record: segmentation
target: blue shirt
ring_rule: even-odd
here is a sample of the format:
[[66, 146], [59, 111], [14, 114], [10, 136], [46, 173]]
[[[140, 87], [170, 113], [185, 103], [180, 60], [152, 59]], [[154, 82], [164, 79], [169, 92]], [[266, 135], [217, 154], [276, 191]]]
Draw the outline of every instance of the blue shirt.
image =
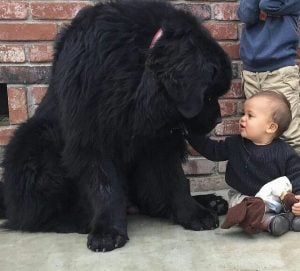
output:
[[[300, 0], [240, 0], [240, 4], [238, 10], [238, 17], [245, 24], [242, 33], [240, 47], [240, 56], [243, 62], [245, 70], [256, 72], [272, 71], [287, 66], [292, 66], [296, 64], [296, 58], [299, 39], [297, 29], [298, 25], [298, 17], [300, 13]], [[260, 10], [265, 12], [269, 15], [263, 20], [259, 18]]]

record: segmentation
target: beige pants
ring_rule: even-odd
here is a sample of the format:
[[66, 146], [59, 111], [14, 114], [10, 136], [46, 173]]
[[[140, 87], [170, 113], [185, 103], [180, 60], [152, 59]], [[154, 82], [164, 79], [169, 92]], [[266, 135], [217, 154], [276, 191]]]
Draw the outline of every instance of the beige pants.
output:
[[300, 81], [299, 72], [299, 68], [296, 64], [296, 66], [292, 66], [284, 67], [274, 71], [270, 72], [256, 72], [242, 71], [242, 83], [244, 92], [247, 98], [251, 97], [255, 93], [266, 90], [270, 90], [284, 94], [289, 101], [291, 105], [292, 117], [292, 121], [290, 125], [288, 130], [283, 134], [282, 138], [294, 148], [296, 152], [300, 154], [300, 109], [299, 98], [300, 92], [299, 79]]

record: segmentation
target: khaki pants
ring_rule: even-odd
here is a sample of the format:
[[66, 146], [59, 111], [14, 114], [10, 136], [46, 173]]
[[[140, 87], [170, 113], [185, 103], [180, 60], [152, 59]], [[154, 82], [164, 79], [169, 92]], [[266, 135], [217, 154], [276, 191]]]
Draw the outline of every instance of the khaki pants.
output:
[[284, 94], [289, 101], [291, 105], [292, 117], [292, 121], [290, 125], [288, 130], [283, 134], [282, 138], [289, 144], [293, 147], [298, 154], [300, 154], [300, 109], [299, 98], [300, 92], [299, 79], [300, 81], [299, 72], [299, 68], [296, 64], [296, 66], [287, 66], [271, 72], [256, 72], [242, 71], [242, 82], [243, 88], [246, 98], [250, 98], [254, 94], [261, 91], [270, 90]]

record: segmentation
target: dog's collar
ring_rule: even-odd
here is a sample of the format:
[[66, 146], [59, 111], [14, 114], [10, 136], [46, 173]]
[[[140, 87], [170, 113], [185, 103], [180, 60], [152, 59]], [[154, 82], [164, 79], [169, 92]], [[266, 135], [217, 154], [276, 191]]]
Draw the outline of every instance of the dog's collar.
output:
[[163, 34], [163, 31], [161, 27], [156, 33], [153, 38], [150, 45], [150, 48], [154, 47], [154, 46], [159, 39]]

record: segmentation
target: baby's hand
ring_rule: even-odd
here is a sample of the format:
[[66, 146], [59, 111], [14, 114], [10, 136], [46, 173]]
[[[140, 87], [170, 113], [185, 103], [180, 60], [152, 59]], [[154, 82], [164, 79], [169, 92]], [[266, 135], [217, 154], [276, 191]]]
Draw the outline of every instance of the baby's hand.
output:
[[[292, 207], [292, 211], [295, 216], [300, 216], [300, 202], [297, 203], [295, 203]], [[298, 199], [300, 201], [300, 195], [295, 195], [296, 199]]]

